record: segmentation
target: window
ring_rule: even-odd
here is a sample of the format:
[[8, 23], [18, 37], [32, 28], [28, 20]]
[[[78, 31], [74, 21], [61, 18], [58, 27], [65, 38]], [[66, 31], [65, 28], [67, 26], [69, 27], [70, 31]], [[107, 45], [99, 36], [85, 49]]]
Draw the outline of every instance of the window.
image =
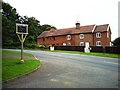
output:
[[84, 34], [80, 34], [80, 39], [83, 39], [84, 38]]
[[96, 44], [96, 46], [101, 46], [101, 41], [97, 41]]
[[84, 46], [84, 42], [80, 42], [80, 46]]
[[51, 40], [55, 40], [55, 37], [50, 37], [47, 39]]
[[66, 36], [67, 40], [71, 40], [71, 35], [68, 35]]
[[96, 33], [96, 37], [99, 38], [101, 38], [101, 33], [99, 32], [100, 33]]
[[55, 37], [51, 37], [51, 40], [55, 40]]

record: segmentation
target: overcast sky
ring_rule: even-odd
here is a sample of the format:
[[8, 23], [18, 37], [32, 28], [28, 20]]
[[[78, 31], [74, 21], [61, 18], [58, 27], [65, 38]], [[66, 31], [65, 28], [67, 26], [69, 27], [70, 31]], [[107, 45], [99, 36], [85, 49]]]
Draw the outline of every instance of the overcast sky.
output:
[[16, 8], [18, 13], [22, 16], [34, 17], [38, 20], [39, 20], [41, 25], [45, 24], [49, 24], [55, 26], [57, 29], [64, 28], [74, 27], [76, 22], [79, 21], [81, 25], [82, 26], [86, 25], [90, 25], [94, 24], [99, 25], [106, 24], [110, 24], [111, 29], [112, 33], [112, 40], [113, 40], [118, 37], [118, 1], [120, 1], [120, 0], [3, 0], [3, 1], [7, 2], [15, 8]]

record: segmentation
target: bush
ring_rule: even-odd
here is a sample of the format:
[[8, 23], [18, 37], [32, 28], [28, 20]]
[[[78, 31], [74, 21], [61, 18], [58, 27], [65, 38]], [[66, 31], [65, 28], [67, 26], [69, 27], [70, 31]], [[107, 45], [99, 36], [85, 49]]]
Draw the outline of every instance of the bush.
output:
[[36, 49], [34, 48], [38, 48], [40, 47], [36, 44], [27, 44], [26, 47], [29, 48]]
[[49, 47], [44, 46], [46, 45], [40, 44], [42, 45], [38, 45], [40, 49], [44, 50], [42, 49], [48, 49]]

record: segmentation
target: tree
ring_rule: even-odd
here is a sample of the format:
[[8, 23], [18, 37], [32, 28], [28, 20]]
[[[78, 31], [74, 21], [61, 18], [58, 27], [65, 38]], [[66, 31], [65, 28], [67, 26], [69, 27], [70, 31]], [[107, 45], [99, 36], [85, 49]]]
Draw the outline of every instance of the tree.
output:
[[45, 31], [50, 29], [51, 25], [45, 24], [41, 26], [41, 32]]
[[117, 38], [112, 42], [114, 46], [120, 46], [120, 37]]
[[51, 26], [52, 28], [53, 26], [46, 24], [41, 26], [40, 23], [41, 22], [34, 17], [21, 16], [17, 13], [16, 9], [11, 6], [10, 4], [3, 2], [2, 3], [2, 7], [3, 5], [2, 12], [2, 37], [3, 35], [2, 39], [3, 43], [2, 44], [3, 48], [8, 48], [15, 47], [15, 48], [19, 46], [20, 46], [20, 42], [16, 34], [16, 29], [15, 31], [16, 27], [15, 29], [16, 25], [16, 23], [28, 24], [28, 33], [29, 33], [24, 43], [24, 47], [29, 47], [38, 45], [37, 44], [37, 36], [41, 33], [46, 30], [50, 30]]
[[26, 22], [28, 25], [28, 31], [29, 33], [27, 38], [26, 39], [25, 44], [30, 43], [31, 45], [31, 43], [35, 44], [37, 41], [37, 37], [40, 33], [40, 25], [38, 20], [33, 17], [28, 18], [28, 21]]
[[3, 44], [3, 48], [7, 46], [8, 47], [13, 46], [15, 46], [20, 43], [16, 40], [17, 38], [17, 37], [15, 33], [15, 23], [17, 22], [15, 22], [19, 16], [17, 12], [16, 13], [16, 9], [11, 6], [7, 3], [2, 2], [2, 7], [3, 5], [2, 10], [2, 37], [3, 35], [2, 39], [3, 43], [1, 44]]
[[58, 29], [56, 27], [51, 25], [45, 24], [41, 26], [41, 31], [39, 32], [47, 31], [51, 29], [51, 28]]
[[2, 3], [3, 8], [2, 13], [2, 32], [3, 36], [2, 38], [3, 44], [2, 42], [3, 48], [6, 47], [11, 48], [12, 46], [16, 47], [20, 46], [20, 42], [17, 36], [15, 31], [16, 23], [28, 24], [29, 28], [29, 33], [26, 40], [24, 41], [26, 42], [24, 46], [27, 46], [29, 44], [36, 43], [37, 37], [39, 35], [40, 31], [40, 24], [39, 24], [40, 22], [36, 19], [34, 17], [30, 17], [30, 18], [26, 16], [23, 16], [23, 17], [19, 15], [16, 11], [17, 10], [10, 5], [10, 4], [3, 2]]

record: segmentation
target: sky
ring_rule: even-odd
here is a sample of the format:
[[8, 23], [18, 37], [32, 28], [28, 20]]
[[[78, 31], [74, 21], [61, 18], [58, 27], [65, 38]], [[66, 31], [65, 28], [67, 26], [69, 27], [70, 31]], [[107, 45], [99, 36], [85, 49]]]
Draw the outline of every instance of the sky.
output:
[[38, 20], [39, 20], [41, 25], [46, 24], [52, 25], [56, 27], [57, 29], [66, 28], [75, 27], [75, 23], [78, 21], [80, 22], [81, 26], [90, 25], [97, 24], [95, 25], [109, 24], [112, 32], [112, 40], [113, 40], [118, 37], [118, 4], [119, 0], [3, 0], [4, 2], [9, 3], [12, 7], [16, 8], [18, 13], [22, 16], [34, 17]]

